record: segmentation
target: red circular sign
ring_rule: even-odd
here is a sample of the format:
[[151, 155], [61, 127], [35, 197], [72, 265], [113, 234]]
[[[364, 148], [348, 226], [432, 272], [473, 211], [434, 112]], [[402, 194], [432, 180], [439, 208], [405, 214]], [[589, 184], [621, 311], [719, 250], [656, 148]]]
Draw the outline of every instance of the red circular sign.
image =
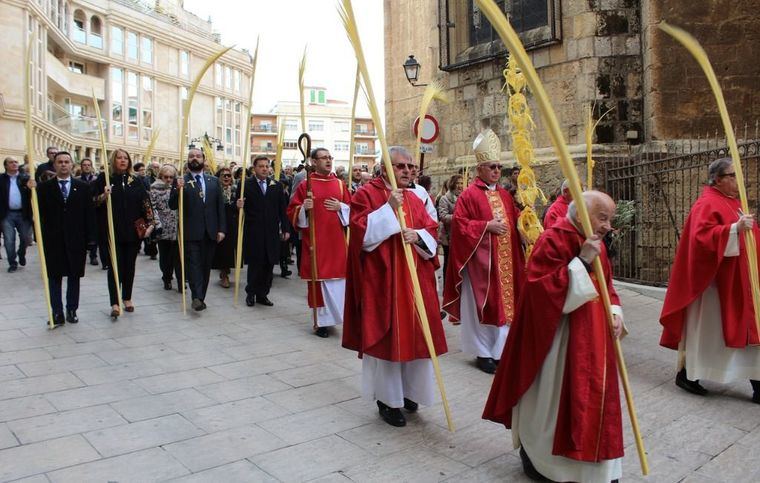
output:
[[[426, 114], [424, 123], [423, 123], [421, 143], [426, 144], [434, 142], [439, 137], [439, 124], [436, 118], [431, 115]], [[413, 135], [417, 138], [420, 120], [418, 115], [413, 124]]]

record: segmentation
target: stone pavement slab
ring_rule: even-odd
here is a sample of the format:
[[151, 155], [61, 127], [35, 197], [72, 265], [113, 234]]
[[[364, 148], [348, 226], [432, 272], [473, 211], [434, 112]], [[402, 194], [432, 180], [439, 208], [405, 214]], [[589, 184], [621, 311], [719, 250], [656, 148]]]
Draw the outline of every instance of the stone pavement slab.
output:
[[[459, 327], [444, 323], [450, 352], [439, 359], [457, 431], [449, 433], [440, 403], [409, 415], [407, 428], [392, 428], [379, 420], [375, 403], [361, 399], [361, 363], [355, 353], [340, 348], [340, 327], [326, 340], [312, 336], [303, 281], [276, 278], [271, 295], [275, 307], [232, 306], [232, 293], [211, 282], [206, 312], [182, 314], [177, 292], [163, 292], [157, 264], [139, 255], [134, 300], [138, 309], [114, 322], [109, 319], [105, 273], [90, 269], [81, 289], [88, 295], [80, 310], [81, 323], [47, 331], [34, 250], [28, 266], [11, 275], [0, 270], [0, 481], [21, 479], [32, 482], [185, 481], [199, 482], [298, 481], [342, 482], [353, 481], [526, 481], [508, 430], [480, 418], [492, 378], [478, 370], [471, 359], [459, 351]], [[658, 346], [660, 301], [624, 288], [620, 290], [630, 335], [622, 342], [652, 474], [642, 479], [628, 419], [624, 416], [624, 480], [677, 482], [758, 481], [760, 477], [752, 462], [760, 451], [760, 405], [751, 404], [749, 383], [723, 385], [704, 382], [712, 394], [702, 399], [685, 393], [673, 384], [676, 354]]]

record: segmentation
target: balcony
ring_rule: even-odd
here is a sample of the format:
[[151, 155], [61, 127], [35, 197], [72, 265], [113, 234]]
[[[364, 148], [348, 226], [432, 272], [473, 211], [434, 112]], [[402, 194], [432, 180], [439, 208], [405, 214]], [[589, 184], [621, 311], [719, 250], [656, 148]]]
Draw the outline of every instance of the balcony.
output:
[[102, 35], [91, 32], [90, 32], [87, 38], [88, 42], [86, 43], [90, 46], [94, 48], [101, 49], [103, 48], [103, 39]]
[[258, 133], [277, 134], [277, 129], [272, 126], [264, 125], [252, 125], [251, 129], [253, 134], [254, 133]]
[[366, 130], [355, 130], [354, 133], [356, 136], [363, 137], [376, 137], [376, 131], [374, 130], [368, 130], [364, 129]]
[[86, 44], [86, 33], [84, 29], [73, 24], [71, 31], [71, 36], [74, 41], [82, 44]]
[[46, 52], [47, 73], [48, 79], [60, 89], [69, 94], [80, 96], [91, 99], [93, 90], [97, 99], [101, 100], [105, 100], [105, 80], [100, 78], [84, 74], [80, 74], [72, 72], [59, 60], [52, 53]]
[[[92, 117], [73, 115], [68, 112], [62, 107], [48, 99], [47, 103], [48, 111], [48, 121], [59, 129], [72, 135], [92, 139], [99, 139], [99, 135], [97, 119]], [[105, 121], [103, 121], [104, 127], [104, 131], [106, 130]]]

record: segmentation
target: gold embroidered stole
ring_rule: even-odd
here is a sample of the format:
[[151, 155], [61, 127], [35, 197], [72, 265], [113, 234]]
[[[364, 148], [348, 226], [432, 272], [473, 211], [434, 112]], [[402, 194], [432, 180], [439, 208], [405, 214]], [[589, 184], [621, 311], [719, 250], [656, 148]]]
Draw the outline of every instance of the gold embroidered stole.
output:
[[511, 238], [511, 229], [510, 220], [506, 213], [505, 207], [498, 191], [494, 190], [485, 190], [494, 218], [502, 220], [507, 226], [507, 231], [504, 235], [496, 236], [497, 244], [497, 267], [501, 289], [500, 296], [505, 316], [509, 325], [514, 319], [515, 306], [514, 293], [514, 277]]

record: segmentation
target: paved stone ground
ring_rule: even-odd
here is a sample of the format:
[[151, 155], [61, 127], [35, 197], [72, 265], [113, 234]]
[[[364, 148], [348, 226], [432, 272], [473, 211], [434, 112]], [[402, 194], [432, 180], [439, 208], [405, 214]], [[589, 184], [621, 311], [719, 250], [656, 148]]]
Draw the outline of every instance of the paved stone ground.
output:
[[[157, 264], [140, 255], [135, 293], [136, 312], [111, 323], [104, 271], [89, 268], [82, 285], [81, 323], [47, 331], [39, 273], [34, 253], [29, 266], [15, 274], [0, 274], [0, 479], [34, 482], [133, 481], [415, 481], [525, 481], [507, 430], [479, 419], [492, 377], [478, 371], [471, 360], [458, 352], [458, 328], [445, 324], [451, 352], [440, 360], [457, 429], [453, 435], [447, 431], [440, 404], [409, 416], [406, 429], [393, 428], [379, 421], [374, 403], [360, 399], [360, 363], [353, 353], [340, 348], [339, 333], [324, 341], [311, 335], [303, 282], [276, 278], [272, 297], [276, 307], [232, 307], [232, 291], [211, 286], [207, 312], [182, 316], [178, 294], [161, 290]], [[623, 343], [651, 469], [650, 481], [759, 481], [760, 471], [755, 460], [760, 453], [760, 406], [749, 403], [749, 383], [726, 386], [705, 383], [714, 393], [706, 399], [688, 395], [673, 385], [675, 353], [657, 347], [660, 301], [622, 289], [630, 335]], [[626, 419], [624, 480], [642, 480]]]

